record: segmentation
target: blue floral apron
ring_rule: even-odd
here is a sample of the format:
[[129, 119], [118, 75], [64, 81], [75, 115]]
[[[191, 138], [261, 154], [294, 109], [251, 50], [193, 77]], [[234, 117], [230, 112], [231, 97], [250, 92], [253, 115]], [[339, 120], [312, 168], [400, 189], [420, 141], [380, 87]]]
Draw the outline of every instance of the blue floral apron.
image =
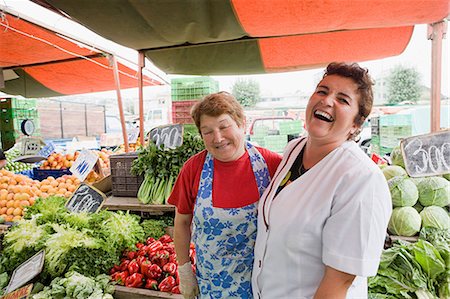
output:
[[[193, 233], [193, 241], [195, 245], [197, 260], [197, 277], [200, 290], [199, 298], [253, 298], [251, 286], [251, 276], [253, 264], [253, 251], [256, 238], [257, 220], [257, 202], [241, 208], [215, 208], [212, 204], [212, 188], [214, 163], [212, 157], [208, 152], [203, 167], [194, 211], [193, 222], [194, 226]], [[246, 146], [260, 196], [262, 195], [270, 180], [269, 172], [265, 160], [255, 147], [247, 142]]]

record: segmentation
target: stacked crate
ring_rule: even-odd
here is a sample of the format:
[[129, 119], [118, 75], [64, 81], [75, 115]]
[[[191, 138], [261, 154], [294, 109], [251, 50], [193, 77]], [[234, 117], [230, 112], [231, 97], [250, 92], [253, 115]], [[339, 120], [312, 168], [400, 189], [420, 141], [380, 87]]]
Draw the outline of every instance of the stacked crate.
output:
[[[372, 151], [378, 154], [383, 155], [388, 154], [392, 152], [393, 148], [399, 145], [401, 140], [408, 137], [412, 135], [412, 115], [392, 114], [394, 115], [383, 115], [379, 117], [378, 122], [371, 122], [372, 130]], [[375, 128], [378, 124], [378, 129]], [[377, 133], [378, 130], [378, 134], [376, 135], [373, 133]]]
[[192, 124], [193, 120], [191, 119], [190, 112], [193, 106], [202, 98], [206, 95], [220, 91], [219, 90], [219, 82], [209, 77], [189, 77], [187, 78], [176, 78], [171, 80], [172, 114], [172, 123], [188, 124]]
[[28, 119], [32, 120], [35, 126], [35, 131], [32, 136], [40, 136], [40, 127], [37, 106], [36, 100], [34, 99], [1, 98], [0, 101], [0, 120], [1, 142], [4, 150], [11, 148], [15, 143], [17, 138], [21, 135], [21, 125], [24, 120]]

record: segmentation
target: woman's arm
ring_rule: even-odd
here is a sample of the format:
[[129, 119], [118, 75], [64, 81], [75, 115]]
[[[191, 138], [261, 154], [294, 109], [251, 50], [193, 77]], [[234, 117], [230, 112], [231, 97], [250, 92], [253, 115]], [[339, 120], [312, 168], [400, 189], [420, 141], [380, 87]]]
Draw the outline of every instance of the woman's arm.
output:
[[345, 299], [346, 297], [347, 291], [350, 286], [355, 278], [355, 275], [342, 272], [328, 266], [326, 266], [325, 272], [321, 282], [315, 294], [314, 299]]
[[193, 216], [192, 214], [181, 214], [177, 211], [175, 215], [174, 228], [174, 243], [178, 262], [180, 266], [190, 261], [189, 255], [189, 251], [191, 238], [191, 224]]

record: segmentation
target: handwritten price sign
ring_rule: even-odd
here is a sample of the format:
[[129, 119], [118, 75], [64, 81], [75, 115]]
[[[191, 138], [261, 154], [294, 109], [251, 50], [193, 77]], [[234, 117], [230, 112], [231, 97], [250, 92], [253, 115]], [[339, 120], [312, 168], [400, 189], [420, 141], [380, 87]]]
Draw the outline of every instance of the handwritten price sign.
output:
[[401, 145], [402, 150], [405, 161], [405, 167], [408, 174], [412, 177], [419, 177], [436, 175], [450, 173], [450, 130], [440, 132], [410, 137], [402, 140]]
[[163, 126], [155, 128], [150, 131], [150, 138], [159, 148], [162, 144], [164, 148], [169, 148], [173, 149], [182, 145], [183, 141], [183, 126], [180, 124], [173, 125]]
[[87, 212], [94, 213], [98, 211], [98, 210], [106, 199], [105, 194], [95, 188], [84, 183], [82, 183], [77, 189], [69, 200], [66, 205], [69, 211], [78, 213], [81, 212]]
[[80, 153], [80, 154], [71, 167], [70, 170], [80, 181], [84, 181], [95, 165], [97, 163], [98, 157], [95, 153], [89, 150], [88, 150], [83, 149]]

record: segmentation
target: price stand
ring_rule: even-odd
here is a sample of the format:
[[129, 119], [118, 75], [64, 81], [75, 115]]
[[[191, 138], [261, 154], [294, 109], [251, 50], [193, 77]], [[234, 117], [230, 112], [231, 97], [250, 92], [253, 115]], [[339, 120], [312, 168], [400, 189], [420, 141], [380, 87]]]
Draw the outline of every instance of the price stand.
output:
[[101, 207], [103, 203], [106, 199], [106, 195], [97, 189], [87, 184], [83, 183], [75, 190], [72, 196], [66, 204], [69, 211], [78, 213], [81, 212], [87, 212], [94, 213], [98, 211]]
[[150, 131], [150, 139], [159, 147], [163, 145], [165, 149], [168, 148], [173, 149], [182, 145], [183, 141], [183, 133], [184, 129], [181, 124], [176, 124], [174, 125], [169, 125], [157, 127]]
[[13, 273], [6, 289], [6, 294], [10, 293], [15, 290], [24, 285], [40, 274], [43, 268], [45, 254], [44, 250], [42, 250], [16, 268]]

